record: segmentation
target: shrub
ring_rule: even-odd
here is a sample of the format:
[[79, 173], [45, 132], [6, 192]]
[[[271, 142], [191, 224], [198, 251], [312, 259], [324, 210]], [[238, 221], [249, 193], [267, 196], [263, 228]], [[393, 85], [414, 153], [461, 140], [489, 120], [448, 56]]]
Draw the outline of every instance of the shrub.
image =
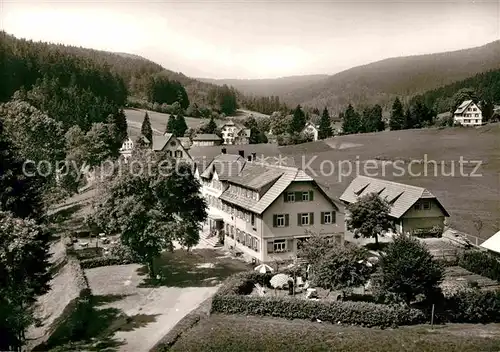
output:
[[104, 250], [102, 247], [91, 247], [87, 248], [84, 248], [72, 251], [76, 256], [78, 259], [83, 260], [93, 258], [102, 257]]
[[249, 295], [252, 291], [256, 282], [257, 283], [270, 287], [270, 280], [274, 274], [263, 274], [253, 271], [249, 271], [245, 272], [238, 273], [229, 277], [221, 286], [218, 291], [218, 294], [223, 295]]
[[130, 264], [134, 262], [132, 261], [116, 257], [98, 257], [100, 258], [95, 258], [85, 259], [80, 262], [82, 268], [85, 269], [95, 268], [98, 267], [115, 265]]
[[465, 251], [459, 258], [458, 265], [476, 274], [487, 277], [493, 280], [500, 281], [500, 262], [494, 257], [487, 252], [477, 251]]
[[435, 295], [439, 290], [439, 284], [441, 283], [444, 273], [444, 269], [442, 265], [433, 260], [433, 257], [425, 246], [418, 239], [404, 235], [400, 235], [395, 238], [393, 242], [388, 245], [380, 263], [381, 272], [380, 287], [387, 296], [393, 295], [402, 300], [408, 304], [418, 296], [421, 295], [428, 299]]
[[456, 323], [500, 323], [500, 291], [464, 290], [444, 299], [444, 301], [437, 313], [438, 318], [447, 322]]
[[223, 295], [219, 293], [214, 296], [212, 303], [212, 312], [231, 314], [269, 316], [290, 319], [317, 319], [333, 323], [351, 324], [369, 327], [393, 327], [401, 325], [409, 325], [422, 323], [426, 321], [426, 317], [421, 311], [398, 305], [385, 305], [363, 302], [337, 302], [308, 301], [298, 298], [261, 297], [234, 295]]

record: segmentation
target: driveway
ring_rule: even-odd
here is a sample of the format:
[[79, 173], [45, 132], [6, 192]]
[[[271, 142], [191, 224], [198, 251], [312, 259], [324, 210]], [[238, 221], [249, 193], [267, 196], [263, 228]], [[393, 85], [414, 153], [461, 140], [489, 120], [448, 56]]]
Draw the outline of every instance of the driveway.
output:
[[134, 320], [133, 326], [125, 331], [117, 331], [113, 337], [124, 342], [119, 350], [129, 352], [147, 352], [172, 328], [186, 315], [215, 293], [219, 286], [205, 287], [139, 287], [145, 278], [137, 273], [140, 265], [132, 264], [89, 269], [85, 271], [93, 295], [110, 302], [101, 306], [102, 309], [111, 308], [117, 309]]
[[[119, 350], [125, 352], [147, 352], [162, 338], [185, 316], [214, 294], [217, 290], [221, 281], [235, 272], [248, 270], [247, 265], [238, 260], [229, 258], [222, 251], [211, 248], [202, 240], [198, 246], [188, 253], [182, 250], [177, 250], [173, 253], [165, 253], [160, 268], [165, 278], [164, 286], [148, 285], [148, 278], [145, 274], [143, 266], [136, 264], [102, 267], [84, 270], [86, 275], [93, 295], [99, 303], [99, 309], [103, 310], [102, 316], [114, 314], [115, 324], [118, 328], [114, 335], [115, 340], [123, 342]], [[120, 318], [119, 313], [128, 315], [128, 319]]]

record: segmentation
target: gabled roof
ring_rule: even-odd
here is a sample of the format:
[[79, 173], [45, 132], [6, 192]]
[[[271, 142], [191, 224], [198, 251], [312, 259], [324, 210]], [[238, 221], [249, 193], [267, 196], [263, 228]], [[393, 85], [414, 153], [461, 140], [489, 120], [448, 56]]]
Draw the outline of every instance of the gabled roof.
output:
[[210, 162], [201, 175], [201, 177], [206, 178], [211, 178], [214, 170], [215, 169], [220, 180], [226, 180], [231, 177], [238, 175], [242, 168], [245, 163], [245, 159], [238, 155], [230, 154], [220, 154]]
[[433, 194], [425, 188], [413, 186], [395, 182], [364, 176], [357, 176], [349, 185], [340, 198], [342, 202], [352, 203], [356, 202], [359, 197], [372, 193], [378, 193], [380, 197], [386, 199], [391, 205], [390, 216], [397, 218], [401, 217], [420, 199], [433, 199], [438, 205], [446, 216], [449, 217], [449, 214]]
[[166, 135], [160, 136], [153, 136], [152, 150], [157, 151], [161, 151], [169, 141], [173, 135], [174, 134], [168, 133], [164, 134]]
[[480, 246], [491, 251], [498, 253], [500, 253], [500, 231], [499, 231], [482, 243]]
[[474, 102], [471, 100], [465, 100], [465, 101], [461, 103], [459, 107], [455, 110], [454, 114], [459, 114], [463, 113], [470, 104]]
[[[262, 214], [293, 182], [312, 182], [329, 201], [338, 209], [337, 205], [332, 201], [315, 181], [303, 171], [293, 167], [277, 166], [265, 163], [247, 161], [243, 158], [235, 155], [221, 154], [213, 160], [211, 164], [204, 170], [202, 177], [210, 178], [213, 171], [215, 169], [220, 180], [239, 185], [243, 187], [259, 191], [266, 186], [271, 187], [257, 200], [245, 197], [239, 197], [229, 192], [229, 190], [224, 191], [219, 198], [226, 201], [258, 214]], [[227, 171], [231, 172], [230, 176]]]
[[191, 139], [194, 141], [221, 141], [222, 139], [218, 136], [215, 134], [197, 134]]
[[245, 137], [249, 138], [251, 134], [251, 130], [247, 128], [242, 128], [244, 129], [239, 130], [237, 134], [240, 137]]
[[245, 163], [245, 164], [240, 173], [237, 175], [232, 176], [228, 178], [228, 181], [235, 184], [258, 191], [267, 185], [277, 180], [284, 172], [282, 169], [274, 167], [270, 167], [253, 163]]

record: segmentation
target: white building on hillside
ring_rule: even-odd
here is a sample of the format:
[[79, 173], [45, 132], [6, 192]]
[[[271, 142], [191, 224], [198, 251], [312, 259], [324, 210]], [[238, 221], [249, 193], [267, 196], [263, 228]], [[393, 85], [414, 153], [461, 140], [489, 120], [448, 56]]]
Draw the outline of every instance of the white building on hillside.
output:
[[482, 125], [482, 113], [479, 107], [471, 100], [466, 100], [455, 110], [454, 115], [454, 122], [466, 126], [478, 126]]
[[222, 134], [223, 144], [227, 145], [242, 144], [249, 144], [251, 132], [250, 128], [245, 128], [244, 126], [239, 124], [235, 124], [233, 121], [229, 121], [222, 126], [221, 129]]
[[317, 141], [318, 139], [319, 130], [319, 126], [312, 123], [313, 122], [308, 121], [305, 126], [302, 132], [303, 133], [310, 135], [313, 137], [313, 141]]
[[[121, 148], [119, 150], [120, 155], [126, 159], [130, 157], [135, 146], [136, 141], [134, 141], [132, 137], [128, 137], [123, 143]], [[149, 142], [147, 138], [143, 136], [138, 138], [142, 138], [145, 144], [149, 144]]]
[[297, 168], [273, 165], [254, 160], [250, 161], [241, 155], [220, 154], [208, 163], [206, 168], [199, 163], [196, 174], [202, 185], [202, 192], [209, 206], [208, 215], [209, 232], [215, 234], [224, 239], [224, 245], [260, 262], [271, 262], [275, 260], [285, 260], [294, 258], [303, 241], [310, 236], [309, 231], [325, 235], [342, 244], [344, 240], [344, 215], [339, 208], [318, 184], [303, 171]]

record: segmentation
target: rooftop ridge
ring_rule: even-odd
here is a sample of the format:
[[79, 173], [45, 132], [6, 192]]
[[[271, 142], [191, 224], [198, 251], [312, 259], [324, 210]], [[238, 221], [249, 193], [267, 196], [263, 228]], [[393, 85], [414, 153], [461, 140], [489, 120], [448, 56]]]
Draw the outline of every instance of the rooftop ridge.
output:
[[420, 191], [423, 193], [425, 191], [431, 192], [426, 189], [427, 188], [416, 186], [410, 185], [393, 181], [386, 180], [384, 179], [366, 176], [362, 175], [358, 175], [357, 178], [362, 178], [370, 180], [374, 180], [378, 182], [382, 182], [387, 183], [392, 185], [396, 185], [401, 187], [408, 188]]

